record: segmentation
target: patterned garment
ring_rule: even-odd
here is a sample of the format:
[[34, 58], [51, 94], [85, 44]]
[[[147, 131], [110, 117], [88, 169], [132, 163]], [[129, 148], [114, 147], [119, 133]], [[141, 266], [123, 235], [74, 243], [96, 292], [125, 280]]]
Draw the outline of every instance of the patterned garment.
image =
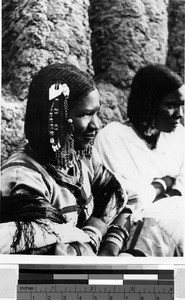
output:
[[[58, 170], [56, 178], [50, 174], [45, 166], [41, 164], [31, 156], [29, 152], [24, 149], [22, 149], [13, 155], [2, 168], [1, 182], [2, 194], [3, 197], [18, 195], [28, 195], [35, 198], [40, 197], [47, 201], [60, 211], [66, 222], [72, 226], [81, 228], [83, 225], [92, 215], [99, 218], [108, 226], [114, 218], [123, 208], [126, 204], [127, 200], [126, 192], [117, 180], [114, 175], [105, 169], [101, 162], [99, 155], [95, 149], [93, 149], [91, 159], [78, 159], [76, 167], [76, 174], [70, 175], [65, 172]], [[11, 220], [6, 215], [6, 222], [0, 224], [1, 228], [0, 241], [0, 253], [11, 253], [12, 231], [15, 230], [15, 222], [7, 222]], [[38, 236], [38, 241], [37, 245], [41, 248], [49, 244], [53, 244], [55, 240], [53, 236], [46, 231], [43, 232], [47, 237], [45, 241], [41, 236], [44, 229], [40, 230], [37, 222], [31, 222], [32, 230], [36, 232], [35, 237], [36, 241]], [[23, 246], [17, 245], [18, 253], [20, 250], [24, 251], [24, 239], [22, 239]], [[53, 228], [62, 224], [50, 224]], [[6, 240], [1, 239], [2, 235], [6, 236]], [[41, 219], [40, 222], [45, 224], [47, 222]], [[7, 237], [8, 228], [11, 228], [10, 232]], [[75, 235], [73, 240], [76, 241]], [[11, 207], [12, 211], [15, 208]]]

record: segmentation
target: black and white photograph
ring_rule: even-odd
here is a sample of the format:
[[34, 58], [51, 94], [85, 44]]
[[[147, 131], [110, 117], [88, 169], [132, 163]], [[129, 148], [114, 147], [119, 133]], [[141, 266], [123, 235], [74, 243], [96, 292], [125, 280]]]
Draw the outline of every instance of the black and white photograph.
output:
[[0, 262], [14, 258], [17, 262], [20, 257], [44, 259], [46, 263], [55, 259], [84, 257], [84, 261], [94, 259], [117, 259], [121, 262], [159, 258], [163, 259], [184, 258], [184, 221], [185, 217], [184, 190], [184, 130], [185, 70], [184, 66], [185, 0], [79, 0], [2, 0], [2, 18], [1, 123], [1, 191], [0, 214]]

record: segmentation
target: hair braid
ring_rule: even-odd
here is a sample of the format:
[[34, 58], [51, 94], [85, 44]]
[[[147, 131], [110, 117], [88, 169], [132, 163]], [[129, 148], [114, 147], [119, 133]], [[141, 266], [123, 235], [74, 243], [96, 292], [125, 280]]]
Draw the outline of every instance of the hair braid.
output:
[[[67, 84], [70, 91], [68, 99], [68, 108], [69, 110], [78, 102], [93, 90], [95, 89], [95, 85], [93, 79], [86, 73], [80, 70], [73, 65], [67, 64], [54, 64], [42, 68], [34, 77], [30, 85], [27, 106], [25, 120], [25, 131], [26, 137], [30, 144], [31, 148], [39, 154], [49, 157], [52, 159], [54, 158], [54, 154], [51, 147], [48, 132], [48, 124], [49, 112], [53, 101], [49, 101], [49, 88], [54, 84], [58, 83], [63, 84]], [[64, 137], [67, 133], [65, 131], [67, 125], [65, 123], [64, 113], [62, 107], [64, 100], [61, 95], [59, 103], [60, 116], [57, 121], [59, 127], [60, 127], [59, 131], [63, 131], [64, 132], [57, 132]]]

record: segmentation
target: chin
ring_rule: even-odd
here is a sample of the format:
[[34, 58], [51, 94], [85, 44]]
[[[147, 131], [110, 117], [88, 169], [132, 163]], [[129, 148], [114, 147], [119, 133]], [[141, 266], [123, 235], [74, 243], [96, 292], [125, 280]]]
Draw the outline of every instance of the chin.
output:
[[82, 139], [78, 141], [76, 141], [75, 145], [75, 149], [78, 150], [86, 150], [88, 147], [93, 145], [94, 141], [94, 139], [91, 139], [87, 141], [87, 140]]
[[167, 133], [170, 133], [174, 131], [175, 131], [177, 126], [172, 126], [174, 127], [170, 126], [172, 127], [166, 128], [160, 131]]
[[78, 151], [82, 151], [87, 149], [91, 144], [91, 143], [86, 144], [82, 143], [78, 144], [75, 145], [75, 150]]

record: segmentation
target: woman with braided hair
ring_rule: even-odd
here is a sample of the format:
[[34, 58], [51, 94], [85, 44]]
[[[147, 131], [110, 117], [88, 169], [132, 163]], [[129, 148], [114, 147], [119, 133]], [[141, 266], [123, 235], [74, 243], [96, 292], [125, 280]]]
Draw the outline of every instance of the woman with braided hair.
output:
[[[160, 226], [175, 242], [179, 250], [179, 255], [182, 255], [183, 249], [183, 235], [182, 230], [183, 214], [183, 201], [182, 197], [183, 193], [184, 128], [180, 121], [183, 116], [183, 108], [185, 96], [185, 86], [181, 78], [174, 72], [164, 65], [154, 64], [150, 64], [139, 69], [132, 81], [127, 110], [128, 121], [123, 124], [116, 122], [110, 123], [99, 131], [95, 140], [95, 145], [99, 153], [106, 168], [121, 175], [125, 182], [125, 186], [129, 195], [128, 203], [132, 204], [134, 212], [131, 219], [146, 218], [143, 226], [138, 243], [135, 242], [135, 248], [144, 250], [146, 256], [147, 255], [163, 256], [165, 247], [160, 247], [160, 240], [152, 230], [156, 228], [149, 218], [154, 218]], [[127, 247], [130, 248], [130, 243], [127, 243]]]
[[[106, 234], [109, 226], [120, 212], [124, 212], [127, 200], [126, 192], [116, 177], [103, 166], [97, 151], [92, 145], [99, 126], [97, 115], [100, 105], [98, 92], [91, 77], [74, 66], [69, 64], [54, 64], [42, 68], [34, 77], [30, 85], [25, 120], [25, 133], [28, 143], [11, 156], [2, 168], [1, 183], [2, 192], [0, 234], [0, 253], [58, 254], [63, 255], [97, 255], [102, 239]], [[109, 229], [109, 240], [117, 247], [115, 240], [119, 245], [119, 250], [121, 249], [127, 236], [127, 230], [122, 230], [121, 234], [117, 233], [110, 237], [111, 230]]]

